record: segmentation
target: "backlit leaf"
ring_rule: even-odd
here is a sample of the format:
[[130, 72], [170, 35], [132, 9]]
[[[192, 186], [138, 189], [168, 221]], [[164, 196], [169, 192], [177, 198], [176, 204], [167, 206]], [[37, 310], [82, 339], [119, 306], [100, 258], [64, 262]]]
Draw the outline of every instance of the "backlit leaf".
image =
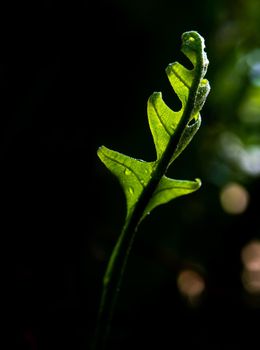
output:
[[189, 70], [179, 63], [175, 62], [168, 65], [166, 72], [171, 85], [181, 102], [181, 109], [178, 111], [174, 111], [166, 105], [160, 92], [154, 92], [150, 97], [148, 101], [147, 108], [148, 120], [156, 151], [156, 160], [153, 162], [147, 162], [130, 157], [109, 149], [104, 146], [100, 147], [98, 151], [98, 155], [107, 168], [117, 177], [124, 191], [127, 205], [126, 222], [129, 220], [138, 202], [142, 196], [145, 196], [146, 205], [140, 218], [140, 222], [145, 216], [145, 214], [149, 212], [157, 206], [183, 195], [190, 193], [196, 190], [200, 187], [200, 181], [185, 181], [169, 179], [165, 175], [168, 167], [178, 155], [179, 156], [189, 143], [199, 128], [201, 123], [200, 111], [204, 104], [210, 89], [209, 83], [204, 77], [207, 71], [208, 61], [205, 51], [204, 39], [196, 32], [187, 32], [182, 35], [182, 51], [190, 60], [193, 65], [193, 69]]

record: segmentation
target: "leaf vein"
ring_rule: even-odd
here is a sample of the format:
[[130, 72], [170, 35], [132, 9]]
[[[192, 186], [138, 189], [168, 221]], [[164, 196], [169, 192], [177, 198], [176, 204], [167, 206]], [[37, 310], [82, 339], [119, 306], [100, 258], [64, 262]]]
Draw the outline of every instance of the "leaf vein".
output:
[[169, 131], [167, 127], [164, 123], [157, 109], [157, 108], [153, 102], [153, 106], [157, 116], [160, 122], [167, 134], [171, 137], [172, 135], [170, 131]]
[[187, 190], [191, 190], [193, 189], [189, 187], [177, 186], [173, 188], [173, 187], [164, 188], [156, 190], [155, 194], [156, 193], [157, 195], [157, 193], [165, 191], [174, 189], [178, 190], [179, 189]]
[[176, 76], [183, 84], [183, 85], [189, 89], [190, 89], [190, 87], [186, 82], [179, 74], [178, 72], [177, 74], [177, 72], [172, 65], [171, 68], [173, 72]]
[[139, 183], [140, 183], [143, 188], [145, 187], [143, 183], [143, 180], [139, 178], [138, 174], [131, 168], [125, 164], [111, 157], [110, 157], [103, 152], [103, 153], [105, 156], [106, 157], [112, 161], [124, 167], [130, 171], [137, 179]]

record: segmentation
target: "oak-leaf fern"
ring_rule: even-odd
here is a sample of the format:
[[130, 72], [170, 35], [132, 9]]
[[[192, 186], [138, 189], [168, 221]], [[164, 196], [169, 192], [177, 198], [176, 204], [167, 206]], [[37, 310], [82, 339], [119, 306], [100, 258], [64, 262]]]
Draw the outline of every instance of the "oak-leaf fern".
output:
[[139, 224], [151, 210], [177, 197], [194, 192], [202, 185], [199, 179], [192, 181], [171, 179], [165, 175], [169, 166], [181, 153], [189, 143], [201, 125], [200, 111], [204, 104], [210, 89], [208, 81], [204, 78], [209, 63], [205, 52], [204, 40], [198, 32], [192, 31], [183, 33], [181, 51], [186, 55], [193, 65], [193, 69], [189, 70], [179, 63], [175, 62], [168, 65], [166, 72], [171, 85], [181, 102], [181, 108], [178, 112], [172, 110], [164, 103], [161, 92], [154, 92], [148, 100], [147, 109], [149, 124], [156, 150], [156, 161], [148, 162], [130, 157], [102, 146], [98, 150], [98, 156], [105, 165], [118, 179], [125, 193], [127, 208], [124, 226], [110, 258], [103, 282], [103, 290], [99, 313], [98, 325], [94, 349], [104, 349], [109, 327], [127, 259]]

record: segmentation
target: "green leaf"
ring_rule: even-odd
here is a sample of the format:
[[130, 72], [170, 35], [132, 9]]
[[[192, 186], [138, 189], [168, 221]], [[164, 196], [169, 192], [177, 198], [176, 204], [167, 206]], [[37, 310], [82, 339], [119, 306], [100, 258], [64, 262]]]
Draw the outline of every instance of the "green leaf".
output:
[[109, 149], [104, 146], [99, 148], [98, 153], [99, 157], [102, 161], [113, 174], [118, 178], [121, 185], [124, 191], [126, 197], [127, 207], [127, 216], [130, 215], [142, 192], [147, 185], [150, 179], [153, 170], [154, 162], [144, 162], [144, 161], [135, 159], [115, 151]]
[[180, 122], [182, 114], [181, 112], [175, 112], [170, 109], [165, 103], [162, 98], [162, 94], [159, 92], [154, 92], [150, 97], [148, 101], [148, 105], [147, 109], [149, 124], [152, 133], [157, 155], [157, 160], [161, 158], [165, 151], [168, 145], [170, 140], [178, 126]]
[[130, 250], [139, 224], [151, 210], [176, 198], [196, 191], [201, 185], [200, 180], [188, 181], [171, 179], [165, 176], [170, 165], [182, 152], [187, 146], [199, 128], [201, 123], [200, 111], [204, 104], [210, 89], [208, 81], [204, 77], [207, 70], [208, 62], [204, 47], [204, 40], [195, 30], [182, 34], [182, 52], [189, 58], [193, 65], [193, 69], [189, 70], [177, 62], [168, 65], [166, 72], [171, 85], [181, 102], [181, 109], [177, 112], [168, 107], [163, 100], [160, 92], [153, 93], [149, 98], [147, 108], [148, 120], [156, 150], [156, 159], [152, 162], [147, 162], [127, 156], [103, 146], [98, 149], [98, 156], [105, 165], [118, 179], [125, 193], [127, 207], [125, 224], [110, 257], [103, 281], [103, 288], [99, 311], [98, 323], [95, 337], [94, 350], [104, 350], [108, 333], [120, 286]]
[[[180, 112], [175, 112], [170, 109], [164, 102], [160, 93], [157, 92], [152, 94], [148, 101], [148, 115], [150, 128], [152, 133], [156, 149], [157, 156], [157, 160], [161, 158], [164, 153], [180, 122], [183, 114], [183, 107]], [[187, 123], [185, 127], [179, 142], [171, 158], [170, 163], [183, 151], [192, 139], [195, 134], [199, 128], [201, 123], [201, 118], [199, 114], [194, 118], [194, 123]]]
[[181, 196], [189, 194], [199, 189], [201, 185], [200, 179], [197, 179], [194, 181], [177, 180], [171, 179], [165, 176], [164, 175], [154, 193], [145, 210], [144, 215], [145, 216], [148, 214], [155, 208], [160, 205], [168, 202], [171, 200]]
[[182, 52], [189, 58], [193, 65], [193, 69], [189, 70], [179, 63], [175, 62], [168, 65], [166, 72], [171, 85], [181, 102], [181, 109], [178, 111], [173, 111], [163, 100], [161, 92], [154, 92], [150, 97], [148, 101], [147, 108], [148, 120], [156, 151], [156, 160], [153, 162], [147, 162], [130, 157], [109, 149], [103, 146], [99, 148], [98, 155], [107, 168], [117, 177], [122, 187], [125, 194], [127, 207], [126, 218], [127, 223], [142, 196], [146, 197], [146, 204], [141, 215], [140, 222], [145, 216], [145, 214], [149, 212], [157, 206], [183, 195], [190, 193], [200, 188], [200, 181], [189, 181], [173, 180], [164, 176], [170, 164], [178, 157], [191, 141], [201, 124], [201, 120], [200, 111], [204, 104], [210, 89], [209, 83], [204, 77], [207, 71], [208, 61], [204, 48], [204, 39], [196, 32], [191, 32], [187, 32], [182, 35]]

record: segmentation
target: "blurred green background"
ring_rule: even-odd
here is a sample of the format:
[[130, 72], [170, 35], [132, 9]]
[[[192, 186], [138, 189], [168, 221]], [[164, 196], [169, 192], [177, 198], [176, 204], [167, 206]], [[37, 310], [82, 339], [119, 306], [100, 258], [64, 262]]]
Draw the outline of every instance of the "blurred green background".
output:
[[207, 54], [210, 62], [207, 77], [211, 85], [211, 92], [202, 111], [202, 125], [192, 142], [169, 170], [169, 176], [179, 179], [202, 179], [202, 188], [192, 195], [180, 198], [156, 209], [141, 225], [129, 260], [115, 319], [109, 349], [151, 348], [172, 349], [191, 347], [195, 349], [247, 349], [257, 344], [260, 313], [260, 238], [258, 224], [258, 203], [260, 188], [260, 4], [257, 0], [238, 1], [108, 0], [65, 4], [49, 0], [37, 2], [2, 6], [1, 106], [2, 118], [3, 228], [5, 266], [8, 270], [6, 287], [11, 334], [8, 342], [16, 349], [88, 349], [93, 332], [101, 289], [102, 278], [106, 264], [124, 221], [125, 205], [123, 193], [117, 181], [96, 157], [96, 150], [102, 144], [126, 154], [146, 160], [155, 160], [155, 151], [147, 121], [146, 102], [153, 91], [162, 91], [164, 99], [171, 108], [178, 109], [180, 105], [167, 80], [165, 69], [169, 63], [177, 60], [185, 65], [190, 64], [180, 51], [182, 32], [196, 29], [205, 39]]

